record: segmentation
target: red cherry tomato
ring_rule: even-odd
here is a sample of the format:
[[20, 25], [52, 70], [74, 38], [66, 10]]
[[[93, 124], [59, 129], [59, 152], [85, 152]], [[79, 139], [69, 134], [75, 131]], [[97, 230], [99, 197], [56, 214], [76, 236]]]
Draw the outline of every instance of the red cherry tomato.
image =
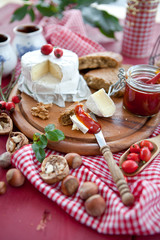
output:
[[142, 149], [141, 147], [140, 154], [140, 159], [143, 161], [148, 162], [150, 160], [151, 156], [151, 152], [148, 147], [143, 147]]
[[137, 162], [136, 162], [132, 160], [127, 160], [122, 163], [122, 168], [124, 172], [128, 173], [132, 173], [136, 171], [138, 167], [138, 166]]
[[140, 162], [140, 157], [138, 153], [131, 153], [127, 155], [127, 160], [133, 160], [137, 162]]
[[139, 153], [140, 151], [140, 146], [138, 144], [134, 144], [130, 146], [130, 152], [133, 153]]
[[149, 141], [147, 140], [142, 140], [140, 143], [140, 147], [143, 148], [144, 147], [148, 147], [151, 152], [154, 148], [153, 144]]

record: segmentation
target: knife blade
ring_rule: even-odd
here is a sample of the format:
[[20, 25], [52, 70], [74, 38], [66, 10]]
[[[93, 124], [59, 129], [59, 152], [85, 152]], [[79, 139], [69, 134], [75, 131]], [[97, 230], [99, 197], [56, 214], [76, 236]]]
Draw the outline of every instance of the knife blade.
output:
[[[107, 144], [103, 135], [102, 130], [98, 131], [100, 132], [94, 134], [98, 143], [100, 150], [104, 157], [108, 165], [108, 167], [112, 176], [112, 178], [116, 185], [121, 197], [122, 202], [126, 205], [132, 205], [134, 201], [134, 197], [130, 190], [128, 185], [126, 181], [122, 172], [119, 167], [116, 163], [113, 157], [113, 155], [108, 144]], [[91, 111], [90, 114], [90, 115], [93, 120], [97, 122], [98, 122], [95, 116]]]

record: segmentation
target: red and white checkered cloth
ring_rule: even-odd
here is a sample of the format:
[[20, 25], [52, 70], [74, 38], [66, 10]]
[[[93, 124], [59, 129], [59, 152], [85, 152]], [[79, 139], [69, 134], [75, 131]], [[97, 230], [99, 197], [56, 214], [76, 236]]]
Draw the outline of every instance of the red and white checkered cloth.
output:
[[[46, 40], [54, 46], [58, 46], [62, 48], [70, 50], [74, 52], [79, 56], [87, 55], [87, 54], [100, 51], [105, 51], [105, 50], [101, 45], [94, 41], [93, 41], [87, 37], [87, 32], [88, 28], [86, 29], [85, 25], [84, 25], [81, 13], [79, 10], [72, 9], [64, 12], [64, 16], [62, 19], [58, 19], [53, 17], [51, 18], [45, 17], [41, 20], [39, 24], [43, 27], [44, 37], [45, 35]], [[90, 27], [90, 31], [92, 31], [91, 29]]]
[[155, 19], [159, 1], [141, 0], [136, 1], [128, 0], [128, 5], [123, 33], [122, 52], [125, 55], [131, 57], [135, 57], [140, 58], [147, 57], [150, 53], [150, 42], [151, 38], [153, 35], [153, 31], [155, 23]]
[[[80, 168], [74, 170], [70, 170], [70, 174], [71, 174], [79, 179], [80, 185], [86, 181], [91, 181], [96, 183], [99, 187], [99, 192], [104, 198], [106, 202], [106, 209], [104, 214], [100, 217], [92, 217], [87, 214], [84, 207], [84, 201], [80, 199], [78, 190], [76, 194], [70, 197], [66, 197], [60, 190], [61, 182], [51, 185], [49, 185], [43, 182], [39, 174], [42, 165], [37, 161], [30, 145], [26, 145], [15, 153], [12, 157], [12, 164], [16, 166], [37, 189], [53, 201], [57, 203], [61, 208], [78, 221], [96, 230], [100, 233], [107, 234], [121, 234], [144, 235], [160, 233], [160, 153], [139, 175], [132, 177], [128, 177], [128, 184], [135, 198], [135, 202], [133, 206], [129, 207], [125, 206], [122, 202], [114, 182], [113, 181], [106, 162], [102, 156], [82, 156], [83, 162]], [[63, 154], [52, 150], [46, 149], [46, 155], [52, 154], [63, 155]], [[119, 158], [123, 152], [113, 154], [115, 161], [119, 164]], [[153, 136], [160, 134], [160, 124], [152, 135]]]
[[[40, 177], [39, 173], [41, 169], [41, 164], [37, 161], [30, 145], [26, 145], [15, 153], [12, 157], [12, 164], [19, 168], [29, 181], [41, 192], [53, 201], [57, 203], [61, 208], [78, 221], [96, 230], [100, 233], [107, 234], [126, 234], [137, 235], [154, 234], [160, 232], [160, 154], [155, 158], [149, 166], [141, 173], [134, 177], [128, 177], [128, 183], [131, 190], [135, 197], [135, 202], [133, 206], [129, 207], [125, 206], [122, 202], [114, 182], [113, 181], [106, 162], [102, 156], [82, 156], [83, 160], [83, 165], [79, 168], [74, 170], [70, 170], [70, 174], [77, 177], [79, 180], [81, 186], [84, 181], [91, 181], [96, 183], [99, 187], [99, 192], [104, 198], [106, 202], [106, 209], [104, 214], [100, 217], [95, 218], [88, 215], [85, 210], [84, 205], [84, 201], [80, 199], [78, 191], [74, 196], [67, 197], [60, 191], [61, 183], [50, 185], [44, 183]], [[86, 37], [84, 24], [83, 26], [80, 12], [76, 10], [72, 10], [72, 14], [67, 13], [66, 11], [65, 16], [61, 21], [53, 18], [43, 18], [40, 24], [44, 26], [44, 34], [47, 40], [53, 44], [76, 52], [79, 56], [93, 52], [105, 50], [99, 45]], [[47, 149], [46, 150], [46, 156], [52, 154], [63, 155], [62, 153]], [[121, 152], [114, 154], [114, 158], [118, 165]], [[160, 124], [152, 135], [153, 136], [160, 134]], [[21, 70], [18, 67], [17, 72]]]

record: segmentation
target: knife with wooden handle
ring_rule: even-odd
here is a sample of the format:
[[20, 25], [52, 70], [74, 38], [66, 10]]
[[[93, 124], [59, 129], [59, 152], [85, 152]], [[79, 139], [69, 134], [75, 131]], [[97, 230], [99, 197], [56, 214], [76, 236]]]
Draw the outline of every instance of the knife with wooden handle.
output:
[[[122, 172], [118, 166], [113, 158], [113, 156], [109, 146], [106, 142], [103, 135], [102, 131], [100, 130], [99, 132], [94, 134], [98, 143], [100, 147], [100, 150], [103, 155], [105, 160], [106, 160], [109, 169], [113, 179], [116, 184], [117, 188], [118, 189], [123, 203], [128, 206], [128, 205], [132, 205], [134, 202], [134, 197], [130, 190]], [[90, 113], [90, 115], [95, 121], [96, 119], [96, 118], [93, 113]]]

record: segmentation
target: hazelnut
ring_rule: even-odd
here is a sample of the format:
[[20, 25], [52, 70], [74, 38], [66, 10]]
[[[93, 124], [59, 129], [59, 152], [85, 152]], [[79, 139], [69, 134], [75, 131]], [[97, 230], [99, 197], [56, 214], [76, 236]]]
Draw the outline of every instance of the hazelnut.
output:
[[22, 175], [21, 171], [15, 168], [11, 168], [13, 169], [9, 169], [6, 174], [6, 177], [7, 181], [11, 186], [15, 187], [19, 187], [23, 185], [25, 180], [25, 178], [23, 174]]
[[69, 167], [74, 169], [80, 167], [80, 166], [82, 163], [82, 159], [80, 155], [76, 153], [69, 153], [65, 155], [65, 157], [68, 163]]
[[71, 175], [69, 175], [63, 179], [61, 187], [61, 191], [64, 192], [62, 193], [68, 196], [70, 196], [74, 194], [77, 190], [79, 186], [79, 182], [77, 178]]
[[104, 213], [106, 206], [104, 198], [98, 194], [96, 194], [88, 198], [85, 202], [85, 208], [88, 214], [95, 217], [99, 217], [100, 216]]
[[4, 153], [0, 155], [0, 167], [5, 168], [9, 167], [11, 164], [11, 155], [13, 155], [9, 152], [4, 152]]
[[81, 199], [85, 200], [91, 196], [98, 193], [98, 187], [95, 183], [91, 182], [87, 181], [89, 182], [84, 182], [79, 189], [79, 194]]
[[4, 181], [0, 181], [0, 195], [5, 194], [5, 193], [7, 189], [6, 183]]

